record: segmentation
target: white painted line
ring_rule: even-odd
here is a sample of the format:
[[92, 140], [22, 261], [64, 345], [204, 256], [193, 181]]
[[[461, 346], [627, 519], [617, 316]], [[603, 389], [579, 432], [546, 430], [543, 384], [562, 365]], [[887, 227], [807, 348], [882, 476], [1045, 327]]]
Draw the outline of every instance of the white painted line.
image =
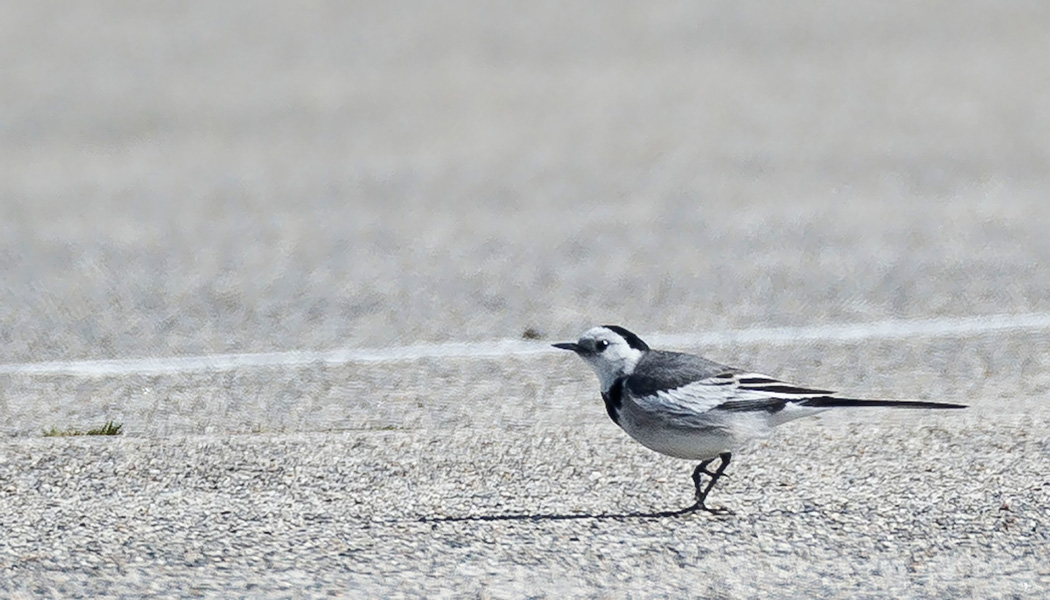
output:
[[784, 345], [820, 341], [845, 342], [874, 339], [895, 339], [967, 336], [1014, 330], [1029, 330], [1050, 329], [1050, 313], [1030, 313], [910, 320], [891, 320], [863, 323], [834, 324], [800, 327], [756, 328], [719, 333], [690, 335], [671, 334], [652, 336], [653, 340], [663, 345], [679, 345], [683, 346], [741, 344], [779, 344]]
[[[332, 365], [420, 360], [431, 358], [487, 358], [531, 355], [558, 352], [546, 342], [515, 340], [476, 342], [460, 342], [423, 344], [386, 348], [206, 355], [201, 356], [17, 363], [0, 365], [0, 375], [64, 375], [94, 377], [129, 375], [153, 375], [204, 372], [220, 372], [251, 368], [308, 366], [317, 364]], [[970, 336], [1006, 331], [1050, 329], [1050, 313], [909, 320], [890, 320], [877, 322], [821, 325], [809, 327], [756, 328], [715, 333], [685, 334], [641, 334], [652, 346], [690, 348], [744, 344], [791, 345], [816, 342], [847, 342], [865, 340]]]

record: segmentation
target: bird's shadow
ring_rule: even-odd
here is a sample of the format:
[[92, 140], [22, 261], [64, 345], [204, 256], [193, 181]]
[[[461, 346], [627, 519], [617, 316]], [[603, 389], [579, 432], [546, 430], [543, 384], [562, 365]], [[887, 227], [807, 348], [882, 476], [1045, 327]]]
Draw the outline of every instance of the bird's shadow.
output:
[[432, 523], [477, 522], [492, 521], [526, 521], [531, 522], [554, 521], [652, 519], [682, 516], [695, 513], [716, 516], [724, 516], [733, 515], [732, 511], [725, 509], [703, 509], [694, 505], [682, 509], [666, 511], [646, 512], [602, 513], [595, 514], [589, 513], [559, 514], [555, 513], [537, 514], [522, 513], [433, 517], [419, 517], [419, 522]]

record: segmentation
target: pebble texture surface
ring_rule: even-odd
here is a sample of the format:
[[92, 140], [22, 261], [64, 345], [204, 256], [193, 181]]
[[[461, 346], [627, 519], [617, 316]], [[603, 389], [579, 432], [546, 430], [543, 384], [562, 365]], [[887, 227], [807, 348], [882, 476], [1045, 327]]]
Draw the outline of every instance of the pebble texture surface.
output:
[[[782, 340], [773, 345], [731, 334], [756, 328], [1050, 313], [1050, 80], [1045, 75], [1050, 7], [1046, 2], [780, 3], [607, 2], [502, 4], [175, 2], [17, 2], [7, 5], [0, 29], [0, 473], [0, 595], [6, 598], [347, 597], [1038, 598], [1050, 593], [1050, 331], [1037, 327], [886, 338]], [[870, 397], [953, 401], [971, 405], [961, 412], [847, 411], [793, 423], [741, 450], [710, 501], [734, 509], [734, 515], [656, 516], [689, 503], [691, 464], [650, 453], [605, 418], [593, 376], [579, 360], [552, 350], [502, 355], [290, 363], [279, 354], [265, 367], [259, 353], [383, 349], [444, 342], [563, 341], [598, 323], [619, 323], [643, 335], [729, 331], [723, 343], [679, 348], [804, 384]], [[69, 371], [83, 360], [155, 359], [159, 365], [198, 364], [217, 354], [246, 354], [250, 367]], [[118, 437], [43, 437], [44, 430], [96, 427], [109, 419], [124, 424]]]

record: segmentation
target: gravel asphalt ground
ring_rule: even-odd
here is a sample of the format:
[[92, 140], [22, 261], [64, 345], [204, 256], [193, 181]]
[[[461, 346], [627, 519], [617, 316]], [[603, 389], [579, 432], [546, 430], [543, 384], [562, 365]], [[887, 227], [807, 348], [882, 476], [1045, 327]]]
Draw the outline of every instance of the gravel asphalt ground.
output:
[[[1050, 598], [1050, 235], [1050, 4], [1041, 1], [720, 3], [674, 2], [402, 3], [60, 2], [16, 0], [0, 20], [0, 528], [0, 598], [206, 597], [365, 597]], [[605, 417], [592, 373], [579, 360], [545, 347], [600, 323], [621, 323], [644, 337], [790, 380], [860, 396], [964, 402], [965, 412], [843, 411], [791, 424], [741, 450], [711, 499], [734, 515], [660, 516], [690, 502], [690, 464], [654, 454], [632, 442]], [[44, 430], [96, 427], [109, 419], [124, 424], [122, 436], [44, 437]]]

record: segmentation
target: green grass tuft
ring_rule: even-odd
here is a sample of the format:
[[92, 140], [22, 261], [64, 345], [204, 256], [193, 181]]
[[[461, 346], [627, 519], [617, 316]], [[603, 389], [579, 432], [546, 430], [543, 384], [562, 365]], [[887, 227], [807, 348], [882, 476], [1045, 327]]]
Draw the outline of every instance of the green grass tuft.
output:
[[120, 435], [122, 431], [123, 425], [112, 421], [107, 421], [103, 426], [83, 431], [73, 428], [69, 428], [64, 430], [60, 430], [54, 427], [43, 432], [44, 437], [65, 437], [89, 435], [90, 436], [107, 436]]

